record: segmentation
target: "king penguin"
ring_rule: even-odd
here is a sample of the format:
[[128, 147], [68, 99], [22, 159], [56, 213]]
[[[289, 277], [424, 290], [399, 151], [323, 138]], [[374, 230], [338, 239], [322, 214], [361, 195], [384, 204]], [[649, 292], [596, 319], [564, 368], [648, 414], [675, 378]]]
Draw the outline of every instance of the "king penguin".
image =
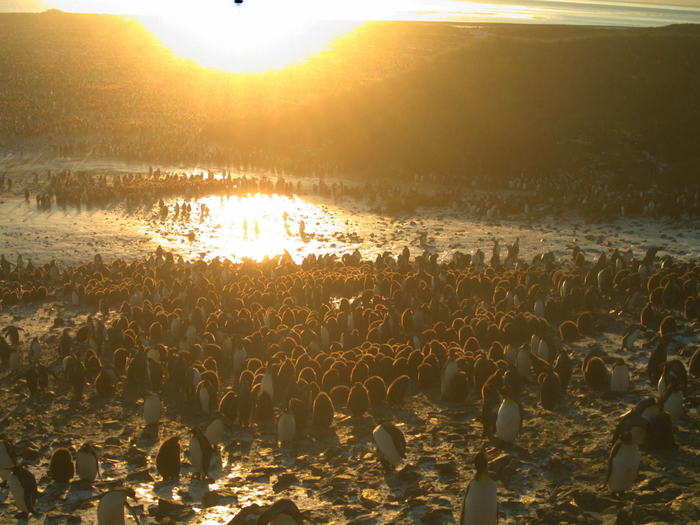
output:
[[406, 443], [405, 438], [401, 430], [391, 423], [381, 423], [374, 428], [373, 433], [373, 437], [377, 450], [378, 457], [384, 466], [391, 467], [397, 467], [405, 457], [406, 453]]
[[498, 504], [496, 484], [489, 475], [486, 455], [483, 449], [475, 456], [474, 463], [476, 472], [473, 478], [470, 482], [465, 493], [462, 504], [460, 523], [462, 525], [490, 525], [498, 523]]
[[16, 505], [22, 514], [29, 514], [34, 512], [34, 507], [38, 494], [37, 484], [34, 476], [29, 470], [22, 466], [16, 466], [7, 473], [3, 475], [6, 479]]
[[76, 469], [79, 479], [86, 482], [93, 482], [99, 473], [99, 465], [96, 451], [91, 442], [85, 442], [76, 453], [75, 462]]
[[618, 494], [623, 492], [632, 487], [637, 477], [641, 457], [638, 446], [633, 440], [630, 432], [623, 432], [621, 439], [616, 442], [611, 451], [608, 460], [608, 466], [606, 482], [610, 492]]
[[127, 498], [135, 499], [135, 494], [134, 490], [130, 488], [121, 487], [112, 490], [103, 494], [97, 508], [97, 525], [122, 525], [125, 523], [124, 516], [124, 508], [126, 507], [133, 515], [133, 511], [127, 501]]
[[199, 428], [193, 427], [190, 432], [190, 439], [188, 455], [191, 462], [195, 470], [195, 474], [205, 478], [208, 476], [210, 464], [213, 454], [213, 447], [205, 435]]
[[519, 403], [511, 398], [508, 394], [503, 394], [503, 400], [499, 408], [496, 421], [496, 436], [503, 441], [510, 443], [514, 443], [521, 429], [522, 423], [521, 409]]

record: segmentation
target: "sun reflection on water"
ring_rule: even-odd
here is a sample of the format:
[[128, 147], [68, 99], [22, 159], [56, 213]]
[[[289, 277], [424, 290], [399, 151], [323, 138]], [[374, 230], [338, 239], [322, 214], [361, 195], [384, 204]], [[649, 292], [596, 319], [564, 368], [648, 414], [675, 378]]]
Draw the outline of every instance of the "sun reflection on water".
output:
[[297, 261], [310, 252], [318, 253], [331, 251], [336, 246], [333, 240], [346, 237], [345, 226], [325, 209], [300, 197], [269, 194], [248, 194], [240, 195], [207, 197], [185, 202], [191, 206], [191, 213], [188, 218], [172, 216], [175, 203], [181, 206], [184, 201], [174, 200], [167, 203], [168, 214], [165, 218], [159, 217], [155, 222], [158, 241], [166, 247], [180, 252], [185, 251], [208, 258], [222, 257], [233, 260], [252, 259], [257, 261], [287, 252]]

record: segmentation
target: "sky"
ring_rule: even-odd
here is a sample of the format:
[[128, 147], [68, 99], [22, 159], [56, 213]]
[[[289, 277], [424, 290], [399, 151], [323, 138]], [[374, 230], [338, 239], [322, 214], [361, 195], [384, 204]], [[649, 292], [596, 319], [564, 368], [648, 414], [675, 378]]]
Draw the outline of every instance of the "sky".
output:
[[700, 0], [334, 0], [244, 0], [243, 5], [235, 5], [233, 0], [0, 0], [0, 11], [41, 11], [52, 8], [70, 12], [122, 14], [136, 17], [168, 47], [179, 55], [196, 61], [203, 65], [233, 72], [255, 72], [278, 69], [321, 51], [335, 38], [350, 31], [362, 22], [380, 20], [419, 20], [465, 22], [496, 22], [622, 26], [655, 26], [687, 22], [700, 23]]
[[[357, 19], [362, 20], [391, 19], [460, 18], [484, 11], [484, 5], [507, 5], [516, 7], [537, 8], [555, 14], [559, 13], [565, 16], [568, 12], [624, 12], [637, 19], [640, 13], [649, 16], [650, 20], [674, 13], [679, 18], [687, 17], [689, 22], [700, 22], [700, 0], [477, 0], [473, 1], [463, 0], [244, 0], [244, 5], [239, 8], [262, 10], [284, 14], [291, 9], [323, 19]], [[213, 8], [230, 7], [234, 0], [0, 0], [0, 11], [41, 11], [52, 7], [73, 12], [145, 15], [161, 15], [173, 10], [178, 11]]]

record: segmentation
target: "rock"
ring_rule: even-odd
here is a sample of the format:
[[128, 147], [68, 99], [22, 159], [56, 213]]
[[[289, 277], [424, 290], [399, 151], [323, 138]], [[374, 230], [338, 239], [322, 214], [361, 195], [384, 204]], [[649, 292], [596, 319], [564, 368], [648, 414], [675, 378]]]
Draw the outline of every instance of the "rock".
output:
[[253, 504], [243, 508], [229, 521], [227, 525], [242, 525], [248, 523], [257, 523], [258, 517], [265, 510], [257, 504]]
[[434, 466], [439, 475], [444, 476], [455, 476], [457, 472], [456, 465], [453, 463], [438, 463]]
[[276, 493], [284, 490], [290, 487], [294, 483], [298, 482], [298, 478], [294, 474], [290, 473], [286, 473], [279, 476], [273, 485], [273, 489]]
[[449, 522], [453, 522], [454, 518], [452, 513], [450, 510], [442, 508], [435, 508], [427, 511], [421, 518], [421, 522], [429, 525], [446, 523]]
[[158, 518], [169, 517], [175, 520], [181, 520], [187, 516], [193, 514], [193, 510], [189, 507], [171, 500], [160, 498], [159, 497], [157, 505], [150, 507], [149, 514]]
[[583, 510], [591, 512], [595, 512], [599, 513], [608, 508], [617, 505], [616, 501], [607, 497], [601, 496], [593, 492], [581, 490], [575, 490], [571, 495], [572, 498], [576, 505]]
[[147, 469], [142, 469], [130, 473], [125, 477], [129, 481], [148, 482], [153, 481], [153, 477], [150, 474]]

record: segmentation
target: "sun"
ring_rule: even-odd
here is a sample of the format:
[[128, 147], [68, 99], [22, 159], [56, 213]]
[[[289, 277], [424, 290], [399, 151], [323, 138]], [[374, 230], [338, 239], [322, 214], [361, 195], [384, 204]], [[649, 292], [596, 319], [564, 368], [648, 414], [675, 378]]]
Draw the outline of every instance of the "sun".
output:
[[256, 73], [280, 69], [299, 62], [322, 51], [336, 38], [350, 31], [360, 23], [352, 21], [338, 21], [328, 22], [313, 18], [307, 13], [293, 9], [294, 2], [250, 2], [239, 5], [219, 1], [209, 3], [207, 9], [197, 9], [198, 2], [180, 4], [166, 15], [144, 15], [137, 17], [164, 45], [180, 56], [194, 60], [203, 66], [216, 68], [235, 73]]

